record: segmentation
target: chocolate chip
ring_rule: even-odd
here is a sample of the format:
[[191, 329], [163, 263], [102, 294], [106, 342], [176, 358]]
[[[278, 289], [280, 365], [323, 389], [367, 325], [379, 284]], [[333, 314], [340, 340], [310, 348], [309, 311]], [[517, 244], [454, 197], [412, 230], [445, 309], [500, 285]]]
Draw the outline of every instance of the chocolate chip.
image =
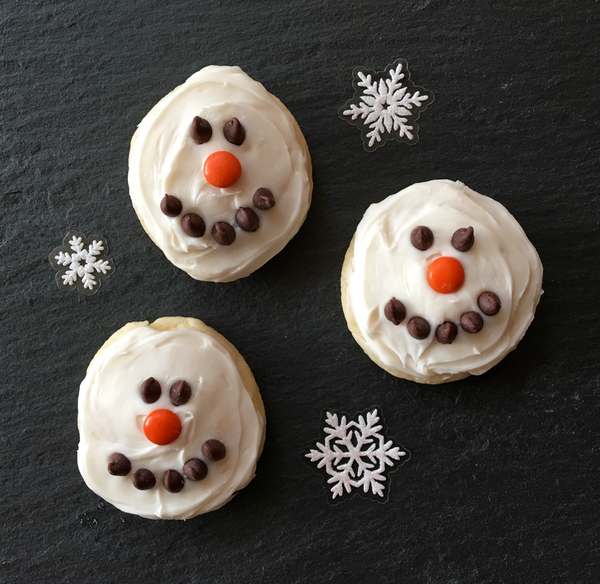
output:
[[182, 228], [184, 232], [188, 235], [192, 237], [202, 237], [205, 232], [205, 222], [198, 214], [194, 213], [188, 213], [182, 218], [181, 223]]
[[215, 439], [208, 439], [202, 446], [202, 452], [207, 459], [211, 461], [218, 461], [224, 458], [226, 454], [226, 448], [224, 444], [220, 441]]
[[474, 231], [472, 226], [465, 228], [461, 228], [455, 231], [451, 239], [451, 243], [454, 248], [459, 251], [464, 252], [470, 250], [474, 243]]
[[120, 453], [113, 453], [109, 458], [108, 468], [108, 472], [112, 475], [119, 476], [126, 476], [130, 472], [131, 468], [131, 463], [127, 457]]
[[179, 493], [183, 489], [184, 485], [184, 479], [180, 473], [175, 470], [170, 469], [165, 472], [163, 479], [163, 485], [165, 489], [169, 492], [174, 493]]
[[411, 242], [414, 247], [419, 250], [424, 251], [431, 247], [433, 243], [434, 239], [433, 233], [429, 227], [423, 226], [417, 226], [411, 233]]
[[170, 389], [169, 393], [171, 401], [175, 406], [179, 406], [184, 404], [190, 399], [191, 395], [191, 388], [189, 384], [185, 381], [182, 380], [175, 383]]
[[142, 399], [146, 403], [152, 403], [156, 402], [159, 398], [161, 394], [161, 387], [159, 382], [153, 377], [150, 377], [142, 383], [140, 391]]
[[265, 187], [261, 187], [256, 190], [252, 198], [252, 201], [255, 207], [261, 210], [268, 210], [272, 208], [275, 204], [275, 200], [273, 195], [271, 191]]
[[223, 128], [223, 133], [226, 139], [231, 143], [235, 145], [241, 145], [245, 138], [246, 134], [244, 128], [238, 119], [235, 117], [230, 120], [226, 122]]
[[170, 217], [176, 217], [181, 213], [182, 209], [182, 204], [180, 200], [176, 197], [171, 195], [165, 194], [160, 204], [161, 211], [166, 215]]
[[496, 315], [499, 311], [501, 307], [501, 302], [498, 296], [494, 293], [490, 291], [483, 291], [479, 296], [477, 302], [478, 306], [482, 312], [486, 315], [491, 316]]
[[155, 476], [149, 469], [142, 468], [135, 472], [132, 480], [134, 487], [140, 490], [147, 490], [151, 489], [155, 486], [156, 482]]
[[477, 333], [481, 331], [484, 325], [483, 320], [480, 314], [474, 311], [469, 311], [462, 314], [460, 318], [460, 324], [463, 329], [468, 333]]
[[406, 310], [404, 304], [393, 296], [384, 307], [384, 313], [387, 319], [395, 325], [399, 325], [403, 321], [406, 316]]
[[259, 219], [256, 213], [252, 209], [248, 208], [239, 208], [236, 214], [236, 221], [240, 228], [245, 231], [252, 232], [256, 231], [259, 226]]
[[458, 327], [454, 323], [446, 321], [438, 326], [436, 330], [435, 334], [437, 341], [443, 344], [451, 344], [456, 338], [458, 331]]
[[234, 242], [236, 238], [236, 234], [234, 228], [229, 224], [225, 222], [218, 222], [213, 226], [212, 231], [212, 235], [216, 242], [222, 245], [230, 245]]
[[193, 119], [190, 130], [191, 138], [198, 144], [202, 144], [210, 140], [212, 136], [212, 128], [209, 122], [205, 119], [198, 116], [195, 116]]
[[427, 320], [419, 316], [415, 316], [410, 318], [407, 324], [407, 328], [410, 335], [416, 339], [421, 340], [426, 338], [430, 333], [430, 326]]
[[202, 480], [206, 477], [208, 469], [206, 464], [201, 460], [197, 458], [193, 458], [188, 460], [183, 467], [183, 473], [189, 480], [194, 481], [198, 481]]

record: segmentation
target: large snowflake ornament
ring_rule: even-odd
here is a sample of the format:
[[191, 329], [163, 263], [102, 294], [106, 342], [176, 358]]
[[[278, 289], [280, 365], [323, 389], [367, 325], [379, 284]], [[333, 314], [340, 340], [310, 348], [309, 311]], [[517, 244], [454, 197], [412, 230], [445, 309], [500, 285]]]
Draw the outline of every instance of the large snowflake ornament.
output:
[[328, 498], [333, 504], [357, 494], [383, 502], [387, 500], [390, 480], [389, 475], [402, 465], [409, 457], [409, 453], [392, 439], [387, 437], [383, 417], [378, 407], [374, 406], [352, 417], [345, 414], [328, 410], [324, 410], [323, 429], [322, 437], [311, 445], [304, 455], [315, 471], [323, 475]]
[[415, 85], [411, 82], [407, 61], [400, 59], [382, 71], [378, 72], [361, 67], [357, 67], [353, 70], [355, 94], [339, 111], [340, 117], [349, 123], [357, 126], [361, 131], [364, 148], [371, 152], [384, 145], [387, 140], [395, 140], [409, 144], [415, 144], [418, 140], [418, 126], [417, 121], [420, 115], [434, 99], [433, 93]]
[[107, 246], [105, 238], [94, 236], [87, 238], [84, 234], [71, 230], [63, 240], [63, 245], [58, 247], [49, 254], [49, 260], [52, 266], [57, 270], [56, 281], [60, 290], [72, 290], [76, 288], [84, 294], [93, 294], [99, 289], [102, 279], [108, 278], [114, 271], [114, 265], [111, 259], [106, 256]]

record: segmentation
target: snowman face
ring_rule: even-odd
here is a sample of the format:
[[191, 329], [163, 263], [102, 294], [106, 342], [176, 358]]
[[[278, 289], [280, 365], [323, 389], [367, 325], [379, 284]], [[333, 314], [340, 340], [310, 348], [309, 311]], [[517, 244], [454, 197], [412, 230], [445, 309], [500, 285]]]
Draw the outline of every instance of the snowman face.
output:
[[226, 502], [253, 477], [263, 426], [230, 354], [211, 337], [196, 330], [159, 331], [147, 326], [140, 326], [132, 330], [99, 354], [92, 363], [80, 390], [79, 417], [81, 438], [78, 456], [80, 470], [89, 487], [122, 510], [148, 517], [185, 518], [217, 508]]
[[[450, 241], [453, 248], [459, 254], [447, 255], [439, 253], [428, 253], [425, 261], [427, 265], [427, 282], [434, 291], [440, 294], [456, 294], [465, 284], [465, 271], [462, 262], [456, 256], [470, 251], [475, 241], [473, 226], [464, 228], [459, 228], [454, 232]], [[414, 228], [410, 235], [411, 246], [422, 252], [427, 252], [434, 244], [434, 235], [430, 228], [422, 225]], [[485, 289], [477, 297], [477, 307], [484, 315], [494, 316], [500, 311], [501, 301], [497, 294]], [[481, 314], [473, 309], [463, 313], [456, 319], [465, 333], [474, 334], [481, 332], [484, 322]], [[430, 322], [422, 316], [414, 315], [406, 320], [407, 331], [415, 339], [422, 340], [428, 337], [432, 329]], [[452, 344], [458, 335], [459, 327], [451, 319], [435, 325], [435, 339], [442, 344]], [[407, 316], [405, 305], [393, 296], [386, 304], [384, 308], [385, 317], [396, 326], [403, 322]]]
[[[187, 148], [183, 148], [174, 164], [172, 172], [166, 186], [172, 194], [165, 194], [160, 203], [160, 209], [168, 217], [177, 218], [184, 237], [198, 239], [205, 236], [208, 217], [229, 219], [234, 208], [234, 222], [224, 221], [211, 221], [210, 236], [217, 245], [229, 246], [235, 243], [238, 231], [253, 233], [259, 229], [263, 212], [271, 210], [277, 202], [271, 190], [262, 185], [251, 193], [252, 186], [261, 184], [259, 173], [255, 171], [257, 164], [252, 148], [242, 148], [246, 138], [246, 129], [236, 116], [223, 122], [222, 116], [215, 116], [219, 134], [214, 133], [212, 125], [208, 119], [195, 116], [191, 121]], [[276, 154], [269, 148], [263, 148], [261, 155], [273, 160]], [[269, 184], [277, 191], [283, 188], [272, 180]], [[171, 228], [178, 229], [177, 222]], [[243, 167], [239, 159], [244, 161]]]
[[280, 251], [296, 232], [304, 219], [310, 203], [311, 183], [307, 150], [296, 123], [285, 107], [262, 87], [237, 68], [223, 67], [208, 67], [199, 72], [157, 104], [141, 123], [132, 144], [129, 179], [131, 197], [138, 216], [148, 233], [173, 263], [197, 279], [227, 281], [247, 275]]
[[[178, 412], [177, 408], [184, 405], [190, 400], [192, 392], [191, 385], [182, 379], [172, 385], [169, 392], [170, 407], [159, 407], [146, 414], [136, 416], [137, 422], [141, 424], [144, 435], [150, 443], [161, 446], [172, 444], [179, 438], [182, 432], [182, 416], [186, 422], [194, 415], [189, 411]], [[221, 441], [213, 438], [205, 441], [200, 450], [204, 459], [196, 457], [187, 460], [181, 470], [167, 469], [162, 474], [162, 487], [172, 493], [180, 493], [185, 484], [184, 477], [190, 481], [204, 480], [208, 472], [207, 461], [221, 461], [226, 455], [226, 447]], [[128, 476], [132, 468], [131, 461], [121, 451], [110, 454], [107, 470], [112, 476]], [[162, 388], [158, 380], [151, 376], [140, 385], [140, 397], [145, 404], [152, 404], [161, 401]], [[155, 474], [149, 469], [142, 467], [134, 471], [131, 482], [135, 488], [141, 490], [153, 489], [156, 484]], [[183, 440], [189, 440], [189, 436], [184, 436]], [[189, 424], [186, 424], [186, 431], [189, 431]]]
[[369, 208], [357, 229], [354, 245], [353, 270], [348, 279], [347, 298], [362, 337], [379, 361], [391, 369], [404, 372], [412, 378], [427, 381], [430, 377], [482, 373], [502, 358], [520, 339], [531, 321], [541, 290], [541, 265], [536, 252], [518, 224], [502, 205], [459, 184], [448, 181], [432, 181], [414, 185]]

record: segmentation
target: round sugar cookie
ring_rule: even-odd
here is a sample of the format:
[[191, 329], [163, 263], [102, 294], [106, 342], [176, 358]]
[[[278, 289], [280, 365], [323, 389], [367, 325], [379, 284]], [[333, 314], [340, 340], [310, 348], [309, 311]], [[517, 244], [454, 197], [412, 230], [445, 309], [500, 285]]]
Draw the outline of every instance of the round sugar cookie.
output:
[[146, 232], [172, 263], [197, 280], [225, 282], [248, 276], [279, 252], [298, 231], [309, 209], [312, 190], [311, 163], [306, 142], [294, 117], [280, 101], [238, 67], [208, 66], [199, 71], [157, 103], [141, 122], [132, 139], [129, 161], [129, 189], [134, 208]]
[[259, 390], [250, 369], [235, 348], [222, 336], [198, 319], [165, 316], [152, 323], [136, 322], [127, 324], [108, 339], [92, 360], [80, 388], [78, 408], [80, 439], [77, 459], [81, 474], [90, 489], [123, 511], [149, 518], [186, 519], [217, 509], [226, 503], [254, 477], [257, 460], [262, 450], [265, 433], [265, 413]]
[[392, 375], [422, 383], [435, 384], [461, 379], [471, 374], [479, 375], [488, 370], [514, 348], [524, 335], [532, 320], [542, 292], [542, 266], [537, 252], [514, 217], [497, 201], [477, 193], [461, 183], [447, 180], [434, 180], [413, 185], [369, 208], [359, 224], [344, 261], [341, 280], [342, 305], [349, 328], [355, 339], [371, 359]]

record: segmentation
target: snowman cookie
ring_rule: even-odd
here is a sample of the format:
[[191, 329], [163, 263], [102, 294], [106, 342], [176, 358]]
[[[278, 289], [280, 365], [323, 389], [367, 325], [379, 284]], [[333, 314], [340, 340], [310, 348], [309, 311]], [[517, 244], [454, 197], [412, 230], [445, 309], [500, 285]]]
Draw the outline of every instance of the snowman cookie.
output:
[[209, 66], [199, 71], [161, 100], [143, 119], [132, 139], [128, 180], [132, 203], [144, 229], [171, 262], [197, 280], [225, 282], [248, 276], [280, 251], [296, 233], [304, 221], [311, 201], [312, 185], [310, 158], [305, 140], [293, 116], [280, 101], [238, 67]]
[[470, 189], [461, 183], [443, 179], [413, 185], [369, 208], [358, 226], [344, 261], [341, 284], [343, 309], [349, 327], [355, 339], [371, 359], [393, 375], [423, 383], [435, 384], [460, 379], [472, 374], [482, 374], [502, 359], [522, 338], [531, 322], [542, 291], [542, 267], [538, 254], [513, 216], [499, 203]]
[[217, 509], [226, 503], [254, 477], [257, 460], [262, 450], [265, 432], [265, 414], [259, 391], [249, 368], [237, 350], [220, 335], [197, 319], [171, 317], [159, 319], [151, 324], [144, 322], [130, 323], [112, 335], [93, 358], [80, 388], [78, 414], [79, 435], [78, 466], [87, 485], [96, 493], [123, 511], [150, 518], [185, 519]]

